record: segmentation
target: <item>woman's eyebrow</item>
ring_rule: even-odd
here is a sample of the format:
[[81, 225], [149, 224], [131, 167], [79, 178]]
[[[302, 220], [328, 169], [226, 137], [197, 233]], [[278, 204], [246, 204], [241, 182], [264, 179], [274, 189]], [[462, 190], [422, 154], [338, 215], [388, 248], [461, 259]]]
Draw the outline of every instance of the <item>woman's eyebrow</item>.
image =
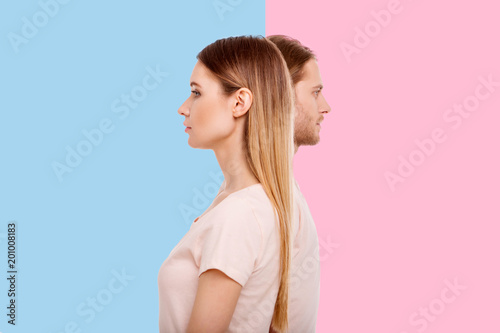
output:
[[202, 86], [197, 83], [193, 81], [191, 81], [190, 84], [190, 86], [196, 85], [196, 86], [200, 87]]

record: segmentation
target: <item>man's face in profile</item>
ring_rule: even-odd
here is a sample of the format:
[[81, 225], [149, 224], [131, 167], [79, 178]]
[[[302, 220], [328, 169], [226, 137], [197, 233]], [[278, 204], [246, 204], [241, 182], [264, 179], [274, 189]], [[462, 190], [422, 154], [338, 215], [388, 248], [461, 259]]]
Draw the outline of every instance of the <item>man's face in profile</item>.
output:
[[321, 127], [319, 124], [323, 121], [324, 116], [323, 113], [327, 113], [332, 110], [326, 101], [322, 93], [323, 86], [318, 65], [316, 59], [311, 59], [304, 65], [303, 72], [303, 79], [295, 84], [296, 107], [295, 124], [295, 144], [297, 148], [302, 145], [316, 145], [320, 139], [319, 134]]

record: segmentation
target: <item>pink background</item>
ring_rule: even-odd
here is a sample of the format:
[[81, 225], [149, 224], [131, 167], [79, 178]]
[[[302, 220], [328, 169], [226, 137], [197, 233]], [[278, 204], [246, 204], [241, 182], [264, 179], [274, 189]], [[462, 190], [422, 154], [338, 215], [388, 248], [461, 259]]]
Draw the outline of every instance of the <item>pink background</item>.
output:
[[[320, 244], [321, 266], [321, 295], [317, 332], [382, 332], [386, 333], [441, 332], [500, 332], [500, 259], [499, 223], [500, 171], [500, 86], [492, 87], [492, 93], [483, 86], [478, 91], [483, 100], [475, 98], [480, 76], [500, 83], [500, 5], [493, 1], [366, 1], [351, 2], [268, 0], [266, 4], [266, 34], [286, 34], [298, 39], [317, 53], [325, 89], [324, 93], [332, 109], [322, 124], [321, 141], [316, 147], [300, 147], [294, 162], [295, 174], [315, 220], [320, 242], [338, 244], [327, 248]], [[342, 42], [354, 46], [357, 29], [372, 28], [370, 42], [348, 58], [341, 51]], [[416, 165], [412, 173], [405, 174], [391, 189], [385, 177], [386, 171], [399, 175], [400, 156]], [[433, 131], [440, 129], [445, 140], [434, 144], [434, 149], [424, 155], [414, 140], [430, 141]], [[391, 21], [378, 31], [372, 11], [378, 12], [392, 8]], [[448, 110], [465, 102], [470, 104], [460, 123], [445, 121], [445, 116], [460, 116]], [[447, 284], [456, 283], [466, 289], [453, 290]]]

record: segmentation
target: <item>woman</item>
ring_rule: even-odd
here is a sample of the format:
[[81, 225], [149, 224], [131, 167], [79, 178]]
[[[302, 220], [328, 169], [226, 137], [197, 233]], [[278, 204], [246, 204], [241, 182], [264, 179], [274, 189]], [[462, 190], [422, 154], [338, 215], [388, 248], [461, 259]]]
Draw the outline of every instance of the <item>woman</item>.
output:
[[288, 294], [293, 201], [293, 185], [292, 160], [294, 151], [293, 132], [294, 98], [290, 76], [285, 62], [276, 46], [267, 39], [259, 37], [242, 36], [217, 40], [199, 52], [191, 78], [192, 93], [177, 111], [185, 117], [186, 131], [189, 135], [188, 143], [192, 148], [213, 149], [224, 176], [224, 181], [218, 194], [209, 208], [199, 217], [195, 219], [188, 232], [171, 252], [161, 267], [158, 276], [160, 312], [160, 332], [269, 332], [270, 328], [277, 332], [286, 332], [288, 323]]

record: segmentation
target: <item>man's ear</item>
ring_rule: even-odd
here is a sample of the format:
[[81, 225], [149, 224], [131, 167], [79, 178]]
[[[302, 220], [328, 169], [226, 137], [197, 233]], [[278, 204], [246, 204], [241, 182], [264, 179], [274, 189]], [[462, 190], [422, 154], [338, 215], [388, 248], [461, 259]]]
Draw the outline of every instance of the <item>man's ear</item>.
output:
[[234, 99], [233, 116], [236, 117], [240, 117], [246, 114], [252, 104], [253, 100], [253, 95], [251, 91], [247, 88], [240, 88], [239, 90], [234, 93]]

